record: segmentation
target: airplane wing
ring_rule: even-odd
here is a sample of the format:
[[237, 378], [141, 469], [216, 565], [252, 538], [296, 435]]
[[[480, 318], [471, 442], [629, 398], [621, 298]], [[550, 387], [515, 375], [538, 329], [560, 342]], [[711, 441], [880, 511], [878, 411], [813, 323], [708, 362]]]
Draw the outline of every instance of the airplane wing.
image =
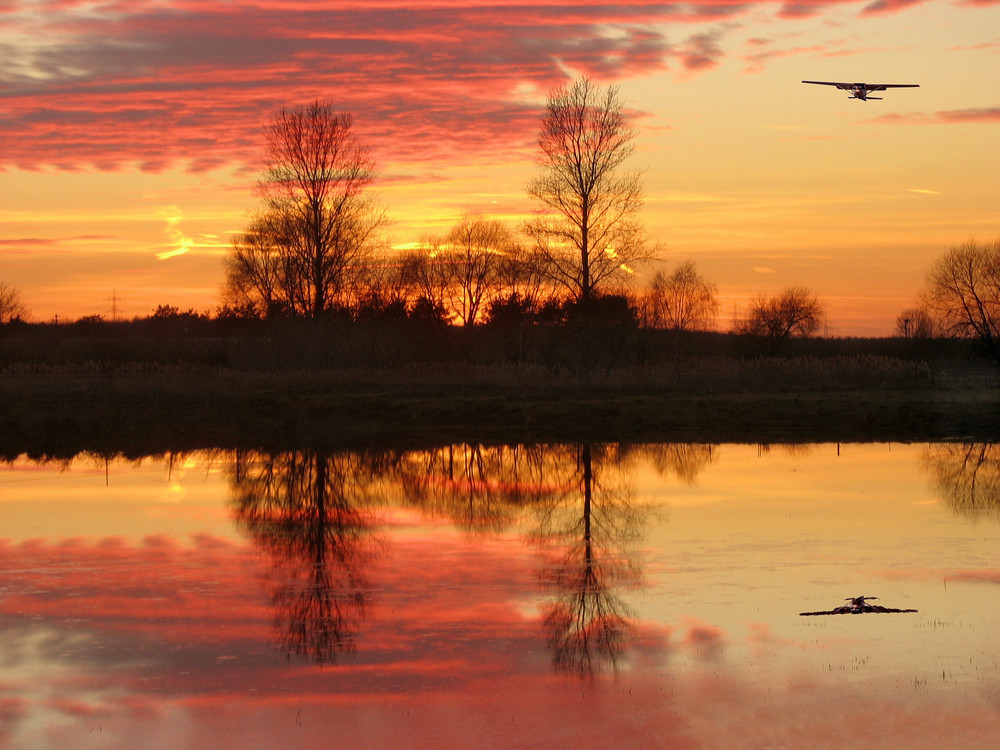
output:
[[836, 86], [838, 89], [847, 90], [851, 90], [854, 84], [850, 83], [838, 82], [816, 81], [807, 80], [803, 80], [802, 83], [813, 84]]
[[855, 86], [862, 87], [869, 92], [883, 91], [889, 88], [919, 87], [919, 84], [866, 84], [860, 83], [838, 82], [803, 80], [802, 83], [834, 86], [842, 90], [852, 90]]

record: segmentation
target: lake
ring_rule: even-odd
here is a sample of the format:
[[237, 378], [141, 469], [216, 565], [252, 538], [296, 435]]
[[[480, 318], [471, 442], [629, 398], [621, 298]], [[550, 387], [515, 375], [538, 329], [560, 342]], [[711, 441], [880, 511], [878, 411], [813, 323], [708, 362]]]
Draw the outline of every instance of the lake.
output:
[[[434, 450], [343, 453], [209, 451], [129, 459], [85, 453], [67, 461], [18, 459], [0, 467], [0, 746], [15, 748], [843, 748], [876, 742], [915, 748], [994, 748], [1000, 737], [1000, 447], [990, 444], [830, 444], [809, 445], [661, 445], [443, 446]], [[859, 595], [884, 608], [916, 610], [802, 616], [803, 612], [834, 611]]]

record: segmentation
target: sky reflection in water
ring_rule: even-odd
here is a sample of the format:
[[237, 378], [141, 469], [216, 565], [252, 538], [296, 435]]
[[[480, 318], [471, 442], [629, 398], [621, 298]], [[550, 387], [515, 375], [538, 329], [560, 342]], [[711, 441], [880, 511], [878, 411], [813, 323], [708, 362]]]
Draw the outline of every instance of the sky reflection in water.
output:
[[[890, 445], [774, 447], [723, 445], [492, 447], [456, 446], [408, 454], [206, 453], [129, 461], [81, 456], [67, 464], [21, 460], [0, 469], [0, 746], [23, 748], [482, 747], [704, 748], [841, 747], [878, 740], [918, 747], [994, 747], [1000, 737], [1000, 638], [997, 626], [1000, 465], [994, 445]], [[855, 595], [877, 596], [884, 606], [917, 608], [916, 614], [800, 618], [798, 612], [831, 609]]]

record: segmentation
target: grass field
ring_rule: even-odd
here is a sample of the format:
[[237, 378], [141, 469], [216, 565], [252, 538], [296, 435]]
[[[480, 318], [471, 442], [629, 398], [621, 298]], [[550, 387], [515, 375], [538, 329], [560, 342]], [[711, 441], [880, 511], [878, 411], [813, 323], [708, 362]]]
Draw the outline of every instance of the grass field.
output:
[[406, 447], [454, 442], [517, 443], [585, 442], [815, 442], [975, 440], [1000, 440], [1000, 389], [993, 369], [969, 365], [936, 370], [927, 364], [885, 359], [743, 360], [724, 358], [649, 368], [637, 368], [585, 374], [531, 367], [470, 368], [415, 366], [388, 370], [255, 373], [192, 367], [11, 367], [0, 373], [0, 455], [71, 455], [82, 450], [134, 455], [195, 448]]

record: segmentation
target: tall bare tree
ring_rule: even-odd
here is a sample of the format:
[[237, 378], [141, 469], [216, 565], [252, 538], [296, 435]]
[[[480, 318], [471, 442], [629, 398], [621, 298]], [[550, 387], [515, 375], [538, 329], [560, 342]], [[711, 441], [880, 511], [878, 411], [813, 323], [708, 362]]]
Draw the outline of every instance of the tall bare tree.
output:
[[647, 325], [674, 330], [704, 330], [711, 327], [719, 309], [717, 286], [704, 279], [698, 272], [693, 261], [682, 262], [668, 277], [660, 271], [655, 275], [649, 293], [645, 296], [643, 310]]
[[624, 165], [634, 151], [635, 129], [628, 124], [617, 87], [601, 88], [586, 76], [550, 93], [538, 140], [540, 174], [528, 183], [527, 193], [541, 205], [538, 215], [524, 226], [527, 234], [534, 240], [551, 280], [585, 303], [606, 282], [628, 275], [635, 265], [649, 258], [644, 233], [637, 217], [644, 198], [640, 171], [626, 170]]
[[15, 319], [24, 317], [26, 314], [26, 309], [21, 301], [18, 291], [13, 287], [5, 283], [0, 283], [0, 324], [8, 323]]
[[[229, 293], [255, 295], [265, 304], [275, 289], [291, 314], [320, 318], [349, 286], [351, 273], [364, 266], [373, 248], [375, 233], [386, 221], [385, 213], [368, 191], [375, 177], [375, 164], [367, 149], [354, 138], [352, 114], [335, 110], [332, 105], [318, 101], [300, 108], [279, 110], [266, 125], [266, 165], [257, 187], [265, 208], [232, 251], [238, 261], [227, 265]], [[245, 262], [251, 259], [274, 273], [277, 286], [270, 290], [259, 285], [270, 276], [243, 272], [252, 270]]]
[[993, 359], [1000, 363], [1000, 238], [991, 242], [981, 243], [970, 241], [960, 246], [951, 248], [935, 262], [928, 275], [927, 306], [938, 318], [948, 334], [978, 339]]

